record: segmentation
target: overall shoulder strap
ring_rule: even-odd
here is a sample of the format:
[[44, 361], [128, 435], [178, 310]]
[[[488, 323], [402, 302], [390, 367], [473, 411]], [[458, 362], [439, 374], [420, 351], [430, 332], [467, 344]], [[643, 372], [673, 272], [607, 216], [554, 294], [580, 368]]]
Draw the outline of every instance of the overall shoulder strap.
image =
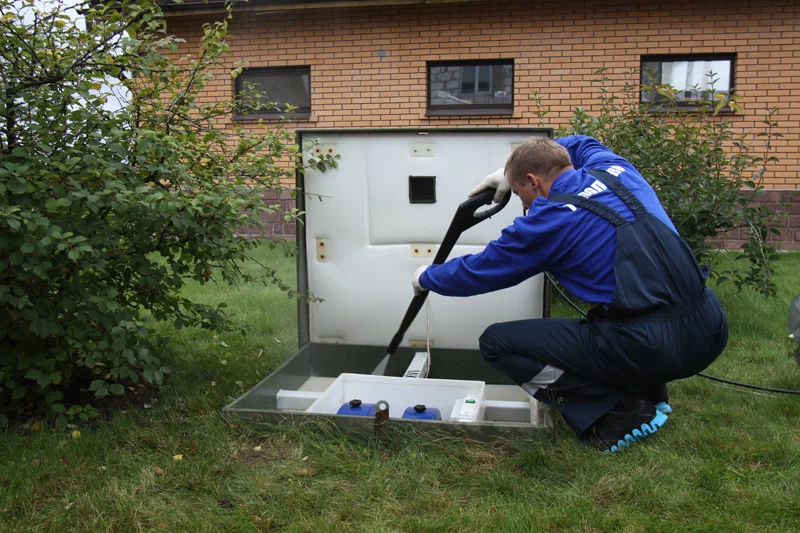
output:
[[548, 200], [576, 206], [586, 210], [606, 220], [617, 227], [627, 222], [623, 216], [605, 204], [595, 200], [589, 199], [573, 194], [566, 194], [558, 193], [549, 195]]
[[620, 182], [618, 178], [609, 172], [596, 169], [587, 171], [593, 176], [603, 183], [617, 195], [627, 206], [633, 212], [635, 219], [647, 213], [646, 209], [639, 199], [626, 187]]

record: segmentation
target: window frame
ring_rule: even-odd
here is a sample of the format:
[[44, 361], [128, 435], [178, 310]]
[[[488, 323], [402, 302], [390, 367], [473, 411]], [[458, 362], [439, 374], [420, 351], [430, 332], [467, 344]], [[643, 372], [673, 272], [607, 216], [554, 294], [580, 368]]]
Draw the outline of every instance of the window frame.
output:
[[[501, 58], [503, 59], [426, 61], [426, 116], [488, 115], [512, 115], [514, 111], [515, 95], [515, 67], [513, 58]], [[433, 67], [475, 67], [475, 79], [474, 83], [476, 90], [475, 95], [483, 94], [477, 90], [479, 84], [480, 66], [504, 66], [509, 64], [511, 68], [511, 102], [507, 104], [431, 104], [431, 73]], [[489, 95], [492, 92], [490, 87]], [[490, 86], [492, 81], [490, 76]]]
[[243, 74], [250, 72], [264, 72], [297, 73], [308, 75], [308, 96], [309, 104], [307, 108], [303, 107], [299, 107], [294, 113], [290, 114], [284, 111], [276, 110], [266, 113], [239, 114], [234, 107], [233, 119], [237, 121], [258, 120], [280, 120], [287, 119], [291, 121], [303, 120], [311, 118], [312, 112], [312, 86], [311, 65], [297, 65], [295, 66], [285, 66], [253, 67], [244, 69], [234, 80], [234, 101], [243, 87], [245, 80], [243, 80]]
[[[733, 52], [723, 52], [721, 53], [701, 53], [679, 54], [644, 54], [640, 55], [640, 83], [639, 100], [640, 104], [649, 105], [649, 111], [655, 113], [666, 110], [661, 100], [650, 102], [644, 99], [644, 90], [640, 88], [644, 85], [644, 78], [645, 74], [644, 63], [659, 62], [657, 63], [687, 61], [687, 62], [698, 61], [713, 61], [728, 60], [730, 63], [730, 82], [727, 93], [729, 97], [735, 94], [736, 68], [737, 53]], [[680, 109], [687, 110], [699, 110], [700, 107], [699, 102], [705, 101], [712, 102], [711, 100], [704, 100], [698, 97], [697, 99], [678, 101], [674, 104]], [[722, 109], [723, 112], [733, 112], [730, 107], [726, 105]]]

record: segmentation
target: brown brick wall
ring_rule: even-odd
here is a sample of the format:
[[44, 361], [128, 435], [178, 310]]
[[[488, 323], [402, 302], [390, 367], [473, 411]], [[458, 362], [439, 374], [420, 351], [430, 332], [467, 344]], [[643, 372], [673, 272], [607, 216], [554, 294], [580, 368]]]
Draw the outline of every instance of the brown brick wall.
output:
[[[596, 109], [595, 72], [602, 67], [619, 87], [633, 68], [639, 68], [641, 54], [736, 53], [735, 86], [745, 100], [745, 111], [731, 117], [737, 127], [756, 131], [766, 107], [780, 106], [778, 120], [783, 138], [773, 142], [780, 162], [771, 166], [765, 178], [769, 189], [800, 190], [800, 5], [794, 0], [696, 2], [672, 1], [569, 0], [558, 2], [483, 2], [303, 10], [273, 13], [238, 10], [229, 22], [233, 55], [228, 61], [248, 60], [251, 67], [307, 65], [311, 66], [312, 118], [294, 124], [303, 128], [484, 126], [539, 125], [528, 95], [535, 90], [542, 93], [550, 125], [564, 125], [577, 105], [591, 112]], [[515, 108], [512, 116], [426, 117], [426, 60], [514, 59], [515, 71]], [[169, 31], [187, 40], [182, 53], [197, 49], [203, 22], [219, 19], [219, 15], [187, 16], [169, 17]], [[233, 82], [226, 65], [213, 80], [206, 94], [207, 99], [232, 97]]]
[[[781, 223], [780, 236], [770, 234], [768, 240], [778, 246], [780, 250], [788, 251], [793, 250], [800, 250], [800, 191], [785, 191], [771, 190], [753, 199], [752, 205], [766, 205], [780, 213]], [[729, 248], [738, 248], [746, 242], [748, 233], [746, 229], [739, 229], [726, 236], [725, 245]]]
[[260, 215], [260, 220], [264, 225], [260, 228], [252, 226], [239, 228], [238, 234], [244, 236], [258, 238], [268, 237], [277, 239], [282, 238], [291, 241], [296, 240], [296, 227], [295, 223], [287, 223], [284, 218], [282, 212], [287, 212], [296, 206], [296, 202], [288, 192], [279, 193], [277, 192], [271, 192], [264, 196], [264, 203], [268, 206], [276, 206], [274, 213], [268, 214], [264, 213]]

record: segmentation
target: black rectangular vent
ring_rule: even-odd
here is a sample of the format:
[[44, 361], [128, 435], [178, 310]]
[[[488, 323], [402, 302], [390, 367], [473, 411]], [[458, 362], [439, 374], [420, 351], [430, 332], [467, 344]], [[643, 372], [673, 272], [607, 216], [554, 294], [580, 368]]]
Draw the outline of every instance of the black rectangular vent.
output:
[[409, 200], [411, 204], [426, 203], [436, 203], [436, 189], [435, 184], [436, 180], [435, 176], [409, 176]]

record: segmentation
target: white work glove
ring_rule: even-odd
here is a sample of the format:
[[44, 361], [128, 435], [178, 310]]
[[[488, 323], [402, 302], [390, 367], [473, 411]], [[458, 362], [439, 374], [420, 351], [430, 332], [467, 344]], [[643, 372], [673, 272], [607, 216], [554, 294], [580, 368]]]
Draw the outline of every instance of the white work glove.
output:
[[423, 265], [417, 269], [414, 273], [412, 277], [412, 286], [414, 291], [415, 297], [427, 290], [421, 287], [419, 280], [421, 275], [427, 269], [427, 265]]
[[468, 196], [471, 197], [488, 188], [493, 188], [497, 190], [493, 198], [493, 203], [499, 203], [511, 188], [511, 187], [504, 173], [504, 168], [501, 168], [493, 173], [488, 175], [480, 185], [470, 192]]

